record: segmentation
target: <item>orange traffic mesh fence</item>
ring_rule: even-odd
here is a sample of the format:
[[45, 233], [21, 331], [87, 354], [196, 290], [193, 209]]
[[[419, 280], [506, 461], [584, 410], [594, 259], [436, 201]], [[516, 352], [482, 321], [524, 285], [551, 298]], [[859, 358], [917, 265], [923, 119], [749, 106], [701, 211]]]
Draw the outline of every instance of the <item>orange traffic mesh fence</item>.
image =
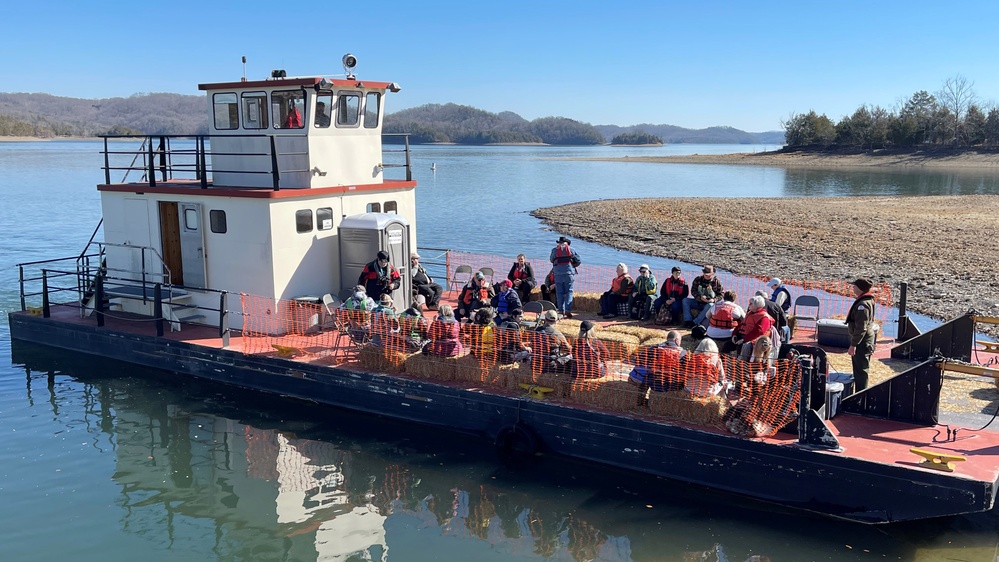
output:
[[[781, 278], [790, 293], [792, 301], [803, 295], [816, 296], [820, 302], [820, 315], [824, 318], [839, 316], [845, 317], [854, 300], [852, 286], [848, 280], [828, 281], [817, 281]], [[573, 309], [580, 312], [599, 312], [599, 296], [610, 289], [611, 280], [616, 276], [616, 266], [590, 265], [585, 263], [579, 267], [573, 284], [574, 300]], [[494, 269], [493, 282], [504, 280], [515, 260], [511, 257], [451, 251], [448, 262], [453, 266], [470, 265], [474, 272], [484, 267]], [[717, 276], [724, 290], [735, 290], [738, 296], [737, 303], [744, 307], [748, 304], [748, 300], [760, 289], [769, 296], [772, 291], [765, 286], [770, 277], [758, 275], [744, 275], [738, 276], [720, 271]], [[892, 286], [886, 283], [875, 285], [874, 294], [879, 305], [875, 318], [884, 324], [894, 317]], [[548, 257], [527, 259], [532, 264], [538, 284], [542, 282], [551, 268]], [[697, 269], [683, 271], [683, 276], [689, 285], [701, 272]], [[671, 272], [665, 270], [654, 271], [660, 288]], [[633, 276], [637, 275], [638, 264], [631, 264], [629, 271]]]
[[750, 362], [727, 355], [694, 353], [660, 345], [645, 345], [614, 339], [582, 339], [535, 331], [526, 331], [460, 323], [457, 331], [460, 346], [445, 348], [454, 351], [454, 356], [441, 357], [422, 352], [433, 348], [431, 337], [449, 337], [441, 331], [429, 330], [425, 321], [378, 312], [337, 310], [330, 314], [316, 305], [244, 296], [243, 352], [320, 359], [337, 364], [351, 363], [374, 372], [412, 376], [442, 383], [512, 392], [611, 411], [636, 413], [726, 429], [734, 434], [755, 437], [771, 435], [796, 417], [801, 369], [794, 361]]

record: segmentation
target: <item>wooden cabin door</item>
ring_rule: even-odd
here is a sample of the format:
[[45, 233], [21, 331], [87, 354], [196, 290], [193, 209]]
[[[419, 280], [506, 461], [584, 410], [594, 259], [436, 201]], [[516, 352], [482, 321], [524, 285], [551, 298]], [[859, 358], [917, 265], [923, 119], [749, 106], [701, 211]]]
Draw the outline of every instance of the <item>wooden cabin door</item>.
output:
[[164, 264], [171, 274], [171, 283], [178, 285], [184, 285], [184, 272], [181, 254], [180, 229], [178, 206], [177, 202], [159, 202], [161, 250]]

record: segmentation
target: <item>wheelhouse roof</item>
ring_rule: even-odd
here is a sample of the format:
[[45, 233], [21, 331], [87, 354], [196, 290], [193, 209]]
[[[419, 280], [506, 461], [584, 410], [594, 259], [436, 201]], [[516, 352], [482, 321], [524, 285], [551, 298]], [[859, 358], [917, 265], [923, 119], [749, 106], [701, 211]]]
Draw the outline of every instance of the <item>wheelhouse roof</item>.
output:
[[[275, 79], [199, 84], [198, 89], [204, 91], [226, 89], [269, 88], [269, 89], [285, 87], [315, 87], [324, 77], [297, 77], [295, 78]], [[330, 79], [326, 78], [327, 82], [337, 89], [349, 88], [388, 89], [391, 83], [363, 80]]]

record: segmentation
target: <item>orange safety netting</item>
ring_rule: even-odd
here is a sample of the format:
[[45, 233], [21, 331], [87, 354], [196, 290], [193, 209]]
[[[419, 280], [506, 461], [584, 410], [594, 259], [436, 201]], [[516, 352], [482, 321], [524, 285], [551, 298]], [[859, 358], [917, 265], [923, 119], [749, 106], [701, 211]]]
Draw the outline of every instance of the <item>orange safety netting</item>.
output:
[[[791, 295], [792, 303], [798, 296], [809, 295], [817, 297], [820, 302], [820, 314], [822, 318], [845, 318], [854, 300], [851, 283], [847, 280], [829, 281], [813, 281], [782, 278]], [[610, 289], [611, 280], [616, 277], [616, 266], [589, 265], [585, 263], [579, 267], [573, 285], [575, 300], [574, 310], [598, 312], [597, 296]], [[470, 265], [474, 272], [484, 267], [493, 269], [493, 282], [505, 279], [515, 259], [510, 257], [454, 251], [449, 251], [448, 262], [452, 272], [458, 265]], [[760, 289], [769, 297], [772, 291], [765, 286], [770, 277], [755, 275], [737, 276], [720, 271], [717, 276], [724, 290], [733, 290], [739, 295], [736, 302], [745, 307], [749, 299]], [[874, 293], [877, 302], [876, 319], [884, 325], [892, 316], [893, 295], [891, 285], [882, 283], [875, 286]], [[533, 267], [537, 282], [542, 283], [552, 266], [547, 257], [527, 259]], [[683, 271], [683, 276], [689, 285], [700, 274], [699, 270]], [[660, 289], [670, 272], [666, 270], [654, 271]], [[637, 265], [631, 264], [632, 276], [637, 275]]]
[[[513, 330], [473, 324], [450, 324], [369, 311], [326, 310], [321, 305], [244, 296], [243, 352], [317, 359], [327, 364], [350, 365], [385, 374], [403, 374], [439, 382], [508, 391], [613, 411], [630, 412], [728, 429], [732, 433], [748, 436], [768, 436], [796, 417], [801, 366], [795, 361], [749, 362], [726, 355], [690, 353], [659, 346], [644, 346], [612, 340], [568, 338], [558, 333]], [[453, 345], [437, 345], [450, 338]]]

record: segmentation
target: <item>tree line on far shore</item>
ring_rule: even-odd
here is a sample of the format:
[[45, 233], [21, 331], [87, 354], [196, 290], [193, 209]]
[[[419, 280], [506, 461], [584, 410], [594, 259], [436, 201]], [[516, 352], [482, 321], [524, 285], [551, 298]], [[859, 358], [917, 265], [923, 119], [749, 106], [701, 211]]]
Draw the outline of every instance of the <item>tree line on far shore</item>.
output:
[[981, 104], [971, 82], [965, 77], [958, 75], [946, 80], [936, 95], [923, 90], [917, 92], [891, 110], [878, 106], [861, 105], [853, 114], [842, 117], [836, 124], [824, 114], [814, 112], [792, 114], [782, 125], [785, 131], [785, 142], [788, 147], [818, 146], [856, 147], [866, 149], [876, 149], [896, 147], [909, 148], [930, 145], [944, 145], [970, 147], [999, 145], [999, 108], [993, 103], [986, 105]]

